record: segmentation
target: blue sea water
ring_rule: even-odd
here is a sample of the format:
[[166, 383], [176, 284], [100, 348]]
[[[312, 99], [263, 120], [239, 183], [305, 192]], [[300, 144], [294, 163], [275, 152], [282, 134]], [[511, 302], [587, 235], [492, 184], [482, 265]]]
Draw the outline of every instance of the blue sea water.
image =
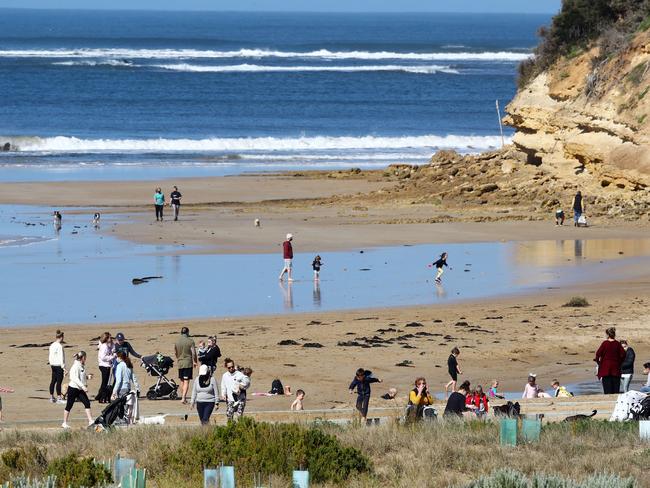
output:
[[10, 142], [13, 151], [0, 152], [0, 180], [136, 178], [229, 174], [268, 169], [381, 166], [394, 162], [422, 163], [438, 148], [451, 148], [467, 152], [485, 150], [501, 144], [494, 100], [505, 106], [515, 93], [516, 67], [536, 43], [535, 31], [550, 18], [536, 15], [403, 14], [323, 14], [0, 10], [0, 144]]

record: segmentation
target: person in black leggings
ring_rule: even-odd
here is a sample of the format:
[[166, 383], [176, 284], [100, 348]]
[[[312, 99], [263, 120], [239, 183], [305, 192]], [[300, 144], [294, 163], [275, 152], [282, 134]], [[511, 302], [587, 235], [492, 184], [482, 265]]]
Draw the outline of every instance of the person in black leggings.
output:
[[90, 406], [90, 402], [87, 395], [88, 390], [87, 386], [85, 369], [86, 355], [85, 351], [81, 351], [76, 354], [74, 363], [70, 370], [69, 377], [69, 383], [67, 395], [67, 401], [64, 413], [64, 419], [62, 427], [69, 430], [70, 426], [68, 423], [69, 415], [74, 403], [78, 400], [84, 405], [85, 411], [88, 421], [88, 426], [94, 423], [91, 413]]
[[114, 359], [115, 361], [114, 344], [110, 332], [104, 332], [100, 337], [98, 355], [98, 364], [101, 374], [101, 384], [95, 399], [100, 403], [106, 403], [110, 402], [111, 390], [109, 387], [109, 381]]
[[[64, 339], [64, 334], [61, 330], [57, 330], [54, 343], [53, 341], [49, 348], [49, 363], [51, 367], [51, 381], [49, 386], [50, 400], [53, 403], [63, 403], [62, 394], [62, 383], [65, 372], [65, 362], [64, 351], [62, 343]], [[54, 397], [55, 389], [57, 394], [57, 398]]]

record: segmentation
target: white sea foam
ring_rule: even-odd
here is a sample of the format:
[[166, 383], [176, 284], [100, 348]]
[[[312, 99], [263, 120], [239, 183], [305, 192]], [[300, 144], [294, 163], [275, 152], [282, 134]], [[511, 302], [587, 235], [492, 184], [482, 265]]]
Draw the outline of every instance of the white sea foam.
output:
[[51, 63], [54, 65], [65, 66], [100, 66], [123, 67], [132, 67], [137, 66], [132, 63], [126, 60], [106, 59], [107, 60], [99, 61], [88, 60], [80, 61], [65, 61]]
[[404, 60], [427, 61], [449, 60], [466, 61], [507, 61], [516, 62], [529, 58], [531, 54], [523, 52], [506, 51], [484, 52], [400, 52], [378, 51], [331, 51], [326, 49], [304, 52], [271, 50], [267, 49], [244, 49], [227, 51], [186, 49], [137, 49], [115, 48], [82, 48], [78, 49], [60, 49], [48, 50], [42, 49], [20, 50], [0, 50], [0, 57], [27, 58], [114, 58], [137, 59], [188, 59], [233, 58], [309, 58], [332, 60], [347, 60], [351, 59], [368, 60]]
[[384, 137], [368, 135], [359, 137], [343, 136], [338, 137], [324, 136], [285, 138], [265, 137], [237, 138], [181, 139], [86, 139], [62, 136], [42, 138], [38, 137], [13, 137], [1, 139], [10, 141], [19, 151], [56, 153], [105, 152], [223, 152], [236, 153], [250, 151], [319, 151], [361, 149], [368, 150], [380, 150], [448, 148], [463, 150], [483, 150], [498, 146], [501, 141], [499, 136], [432, 135], [393, 137]]
[[458, 74], [460, 73], [448, 66], [429, 65], [425, 66], [381, 65], [339, 66], [280, 66], [258, 65], [247, 64], [214, 66], [196, 65], [184, 63], [174, 64], [152, 65], [154, 67], [167, 70], [190, 72], [217, 73], [262, 72], [403, 72], [417, 74], [433, 74], [437, 73]]

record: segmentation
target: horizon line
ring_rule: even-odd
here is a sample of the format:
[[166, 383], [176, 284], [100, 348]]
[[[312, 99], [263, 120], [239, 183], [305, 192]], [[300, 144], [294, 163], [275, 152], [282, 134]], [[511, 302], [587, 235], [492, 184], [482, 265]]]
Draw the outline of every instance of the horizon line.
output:
[[238, 10], [228, 9], [224, 10], [214, 9], [181, 9], [171, 8], [163, 9], [125, 8], [92, 8], [84, 7], [80, 8], [72, 7], [55, 8], [45, 7], [17, 7], [0, 7], [0, 11], [7, 10], [30, 10], [53, 11], [70, 11], [125, 12], [166, 12], [189, 13], [204, 13], [208, 12], [231, 13], [253, 13], [272, 14], [276, 13], [335, 14], [454, 14], [458, 15], [469, 14], [492, 15], [554, 15], [558, 12], [527, 12], [511, 11], [505, 12], [469, 11], [421, 11], [416, 10], [410, 11], [385, 10], [379, 11], [374, 11], [362, 10], [356, 11], [352, 10], [346, 11], [302, 10]]

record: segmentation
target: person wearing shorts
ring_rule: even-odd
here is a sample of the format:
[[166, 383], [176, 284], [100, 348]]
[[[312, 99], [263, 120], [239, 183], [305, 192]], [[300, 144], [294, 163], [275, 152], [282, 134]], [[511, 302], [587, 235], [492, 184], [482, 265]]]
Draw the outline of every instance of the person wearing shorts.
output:
[[292, 262], [293, 256], [292, 241], [293, 237], [291, 233], [286, 235], [286, 239], [283, 244], [283, 250], [284, 266], [280, 274], [279, 279], [281, 281], [283, 280], [285, 273], [288, 275], [288, 281], [291, 282], [293, 281], [292, 274]]
[[462, 374], [457, 359], [460, 353], [459, 349], [454, 346], [448, 359], [448, 372], [450, 376], [451, 380], [445, 385], [445, 394], [447, 398], [450, 386], [453, 393], [456, 389], [456, 387], [458, 378], [458, 374]]
[[179, 374], [179, 379], [181, 383], [181, 399], [183, 404], [187, 404], [187, 397], [191, 381], [193, 377], [193, 368], [198, 365], [195, 342], [189, 337], [189, 329], [186, 327], [182, 327], [179, 338], [175, 344], [175, 353]]
[[86, 354], [83, 350], [74, 355], [75, 360], [73, 365], [70, 370], [66, 406], [64, 410], [64, 419], [62, 424], [62, 428], [67, 429], [71, 428], [68, 422], [70, 412], [75, 402], [79, 400], [84, 406], [88, 422], [88, 425], [92, 425], [94, 421], [91, 414], [90, 403], [87, 394], [88, 390], [87, 385], [85, 368]]

